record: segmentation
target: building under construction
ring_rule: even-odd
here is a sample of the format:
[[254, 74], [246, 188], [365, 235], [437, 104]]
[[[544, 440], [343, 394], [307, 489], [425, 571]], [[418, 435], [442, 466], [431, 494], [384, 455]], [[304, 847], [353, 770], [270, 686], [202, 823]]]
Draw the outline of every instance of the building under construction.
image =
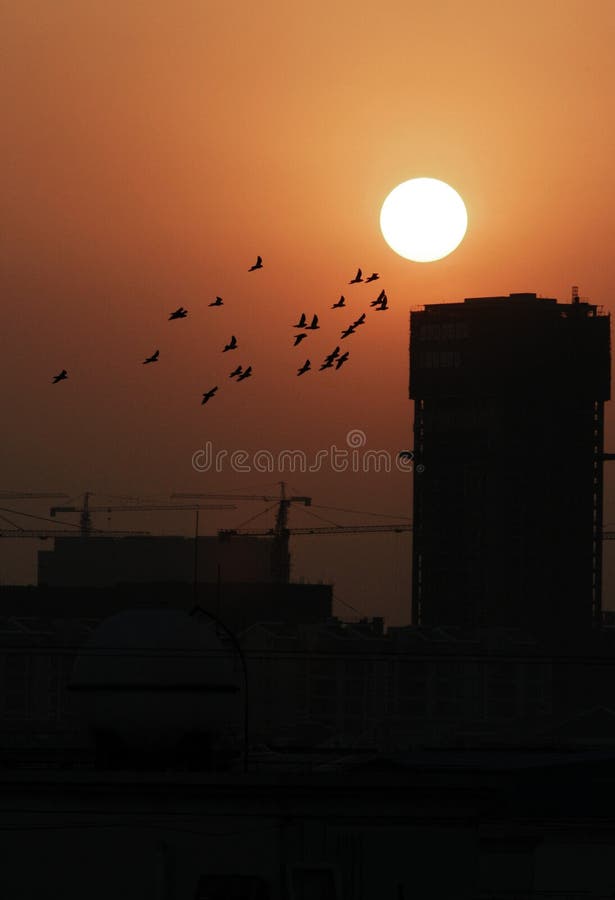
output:
[[56, 538], [54, 549], [38, 551], [38, 585], [52, 587], [111, 587], [119, 584], [138, 583], [191, 583], [195, 581], [213, 583], [218, 580], [248, 583], [265, 583], [277, 580], [273, 568], [275, 553], [274, 538], [235, 535], [231, 541], [215, 536], [198, 536], [195, 554], [195, 539], [181, 536], [164, 536], [144, 535], [140, 536], [108, 537], [102, 536]]
[[415, 402], [414, 437], [415, 458], [413, 516], [413, 624], [516, 625], [527, 628], [576, 629], [598, 624], [601, 612], [601, 566], [603, 466], [603, 408], [610, 395], [610, 319], [594, 305], [581, 301], [575, 288], [570, 304], [528, 293], [466, 299], [462, 302], [430, 305], [411, 313], [410, 396]]

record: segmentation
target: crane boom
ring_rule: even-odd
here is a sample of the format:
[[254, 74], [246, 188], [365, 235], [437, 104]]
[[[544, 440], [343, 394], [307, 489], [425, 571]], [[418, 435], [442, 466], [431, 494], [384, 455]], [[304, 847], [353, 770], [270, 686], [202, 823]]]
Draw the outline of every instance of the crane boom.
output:
[[[44, 539], [48, 538], [69, 537], [82, 537], [81, 530], [55, 529], [0, 529], [0, 538], [7, 538], [11, 539], [18, 538]], [[115, 531], [95, 529], [92, 533], [93, 537], [103, 536], [116, 537], [139, 536], [145, 536], [150, 534], [150, 532], [142, 531]]]
[[[214, 510], [228, 510], [237, 508], [232, 504], [215, 504], [211, 505], [197, 504], [176, 505], [172, 504], [156, 505], [144, 505], [111, 505], [89, 506], [89, 512], [96, 512], [135, 511], [189, 511], [213, 509]], [[56, 513], [70, 513], [81, 512], [81, 508], [72, 506], [56, 506], [51, 508], [50, 515], [54, 517]]]
[[69, 496], [68, 494], [61, 492], [27, 492], [5, 491], [0, 491], [0, 499], [4, 500], [7, 499], [15, 500], [24, 499], [43, 499], [64, 498]]
[[186, 504], [182, 505], [172, 504], [152, 504], [148, 503], [92, 506], [90, 502], [91, 492], [84, 492], [82, 507], [70, 506], [53, 506], [50, 510], [50, 516], [55, 517], [57, 513], [80, 513], [80, 533], [85, 537], [94, 532], [91, 516], [92, 512], [100, 512], [137, 511], [144, 512], [173, 510], [190, 511], [197, 511], [203, 509], [235, 509], [233, 504], [214, 504], [210, 505], [198, 504]]
[[[376, 524], [340, 526], [300, 527], [287, 529], [287, 534], [291, 536], [314, 535], [342, 535], [347, 534], [405, 532], [412, 531], [412, 525], [407, 523], [399, 524]], [[240, 529], [227, 529], [218, 532], [221, 537], [229, 537], [235, 535], [239, 535], [261, 537], [272, 536], [274, 533], [273, 529], [257, 531], [253, 530], [249, 531]]]

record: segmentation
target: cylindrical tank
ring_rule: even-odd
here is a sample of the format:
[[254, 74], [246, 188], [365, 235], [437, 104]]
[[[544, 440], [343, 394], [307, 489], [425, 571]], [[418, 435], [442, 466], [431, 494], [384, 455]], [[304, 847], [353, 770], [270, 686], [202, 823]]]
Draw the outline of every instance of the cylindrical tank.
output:
[[82, 712], [99, 746], [145, 756], [181, 753], [182, 748], [210, 748], [223, 745], [236, 748], [243, 738], [242, 731], [244, 692], [242, 660], [227, 633], [208, 617], [175, 610], [130, 610], [111, 616], [97, 628], [76, 659], [69, 688], [78, 694]]

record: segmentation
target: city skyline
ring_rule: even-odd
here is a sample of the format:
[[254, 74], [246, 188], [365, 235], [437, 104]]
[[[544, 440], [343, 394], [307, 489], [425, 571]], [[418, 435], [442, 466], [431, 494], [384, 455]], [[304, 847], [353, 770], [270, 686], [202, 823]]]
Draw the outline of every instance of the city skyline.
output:
[[[579, 2], [493, 8], [493, 4], [371, 7], [314, 8], [309, 18], [273, 2], [259, 12], [202, 8], [202, 3], [106, 4], [11, 4], [3, 12], [6, 41], [3, 258], [4, 291], [2, 403], [6, 437], [2, 453], [3, 488], [146, 497], [184, 490], [270, 490], [277, 474], [233, 473], [232, 480], [194, 471], [190, 460], [208, 440], [223, 451], [300, 448], [312, 455], [360, 429], [370, 447], [394, 454], [411, 446], [411, 408], [407, 387], [408, 311], [429, 303], [529, 290], [566, 301], [574, 284], [593, 303], [610, 309], [612, 208], [606, 201], [612, 180], [614, 66], [609, 45], [615, 14], [610, 3], [594, 4], [591, 17]], [[295, 547], [296, 575], [338, 580], [340, 596], [366, 614], [381, 612], [394, 622], [407, 622], [409, 587], [408, 540], [394, 536]], [[381, 203], [396, 184], [418, 175], [440, 178], [460, 192], [469, 212], [467, 237], [450, 257], [426, 265], [402, 260], [385, 243], [377, 225]], [[411, 513], [410, 479], [402, 472], [361, 475], [326, 471], [288, 479], [294, 489], [329, 505], [398, 515]], [[339, 343], [340, 330], [365, 312], [368, 321], [346, 340], [351, 356], [340, 370], [295, 374], [316, 347], [314, 366]], [[34, 554], [22, 541], [3, 561], [3, 581], [27, 580]], [[201, 405], [201, 398], [238, 364], [253, 364], [253, 376]], [[320, 316], [320, 328], [295, 349], [292, 328], [302, 311]], [[238, 516], [219, 513], [203, 519], [203, 531], [236, 525]], [[381, 273], [376, 285], [348, 284], [357, 268]], [[368, 307], [383, 286], [390, 300], [385, 316]], [[606, 404], [605, 447], [615, 446], [615, 419]], [[615, 492], [607, 476], [605, 522], [615, 519]], [[245, 352], [222, 353], [234, 333]], [[389, 599], [373, 609], [384, 576]], [[182, 305], [189, 317], [168, 323], [168, 315]], [[65, 368], [69, 379], [51, 387], [51, 378]], [[156, 365], [142, 365], [159, 348]], [[249, 272], [259, 254], [264, 268]], [[345, 294], [346, 308], [330, 309]], [[176, 526], [160, 519], [161, 531]], [[208, 308], [220, 295], [223, 307]]]

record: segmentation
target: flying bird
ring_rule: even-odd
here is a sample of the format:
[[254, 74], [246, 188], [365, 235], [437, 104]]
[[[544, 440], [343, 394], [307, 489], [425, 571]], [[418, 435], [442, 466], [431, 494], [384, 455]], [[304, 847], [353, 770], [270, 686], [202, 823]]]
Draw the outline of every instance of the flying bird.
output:
[[294, 344], [293, 346], [297, 346], [302, 340], [308, 337], [309, 336], [305, 333], [302, 333], [295, 335]]
[[157, 362], [159, 357], [159, 352], [161, 352], [157, 349], [152, 355], [146, 358], [143, 362], [143, 364], [147, 364]]
[[354, 327], [357, 327], [365, 323], [366, 314], [364, 313], [353, 323]]
[[341, 333], [341, 338], [343, 339], [355, 333], [355, 325], [351, 325]]
[[303, 311], [302, 313], [298, 323], [291, 327], [302, 329], [306, 327], [306, 321], [307, 323], [306, 315]]
[[299, 376], [310, 370], [311, 366], [310, 360], [306, 358], [306, 360], [302, 367], [299, 368], [297, 372], [297, 376]]
[[333, 365], [333, 360], [331, 359], [325, 359], [325, 360], [321, 365], [319, 369], [319, 371], [323, 371], [324, 369], [331, 368]]
[[238, 376], [237, 381], [241, 381], [249, 377], [251, 377], [252, 373], [252, 366], [247, 366], [249, 367]]
[[338, 301], [332, 305], [331, 309], [340, 308], [341, 308], [345, 306], [345, 298], [343, 294]]
[[379, 305], [377, 306], [376, 311], [385, 311], [389, 309], [389, 308], [387, 304], [387, 299], [386, 294], [383, 299], [384, 300], [381, 300]]
[[336, 370], [338, 370], [347, 360], [349, 356], [349, 352], [346, 352], [343, 354], [337, 359], [336, 364]]
[[368, 283], [379, 279], [379, 274], [374, 272], [369, 277], [365, 279], [365, 283]]
[[332, 361], [338, 356], [340, 351], [340, 347], [336, 345], [336, 348], [329, 354], [325, 357], [326, 362], [327, 361]]
[[250, 272], [259, 269], [263, 267], [262, 257], [261, 256], [257, 256], [257, 260], [255, 264], [251, 266], [249, 270]]
[[201, 402], [201, 406], [205, 404], [214, 396], [218, 389], [218, 387], [216, 386], [208, 391], [203, 393], [203, 398]]
[[373, 307], [377, 306], [384, 302], [385, 304], [387, 300], [386, 292], [383, 289], [375, 300], [371, 301], [370, 306]]
[[318, 324], [318, 315], [315, 314], [313, 317], [310, 325], [305, 325], [306, 329], [311, 330], [315, 330], [321, 328]]
[[356, 275], [354, 279], [353, 279], [348, 283], [351, 284], [358, 283], [363, 281], [362, 276], [362, 270], [359, 268]]
[[169, 315], [169, 320], [184, 318], [187, 316], [188, 311], [181, 306]]
[[67, 370], [63, 369], [61, 372], [53, 377], [52, 382], [54, 384], [58, 383], [60, 381], [64, 380], [68, 377]]
[[236, 349], [237, 347], [237, 340], [236, 338], [233, 334], [229, 343], [225, 345], [223, 352], [225, 352]]
[[221, 297], [217, 296], [216, 297], [215, 301], [212, 302], [208, 305], [211, 307], [217, 307], [223, 305], [223, 300]]
[[243, 370], [241, 365], [239, 365], [231, 372], [229, 377], [232, 378], [237, 376], [241, 374]]

